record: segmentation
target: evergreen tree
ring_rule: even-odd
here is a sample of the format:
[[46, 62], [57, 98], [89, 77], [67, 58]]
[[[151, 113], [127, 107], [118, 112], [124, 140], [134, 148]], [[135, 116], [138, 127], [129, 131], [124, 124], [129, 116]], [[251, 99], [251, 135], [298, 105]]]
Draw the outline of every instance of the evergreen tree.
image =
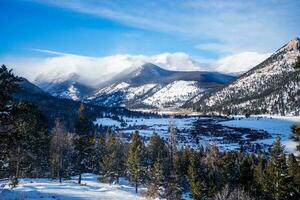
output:
[[203, 158], [202, 160], [205, 167], [205, 173], [207, 176], [207, 187], [209, 188], [208, 192], [208, 196], [213, 196], [217, 191], [221, 190], [222, 186], [221, 183], [221, 176], [219, 168], [220, 166], [220, 153], [218, 149], [215, 145], [208, 145], [204, 153]]
[[188, 149], [185, 149], [177, 153], [174, 159], [174, 168], [176, 179], [177, 180], [181, 190], [183, 191], [187, 191], [189, 187], [188, 183], [187, 174], [189, 162], [189, 158], [190, 152]]
[[12, 98], [13, 93], [17, 92], [19, 88], [19, 83], [21, 79], [15, 76], [12, 72], [12, 70], [8, 70], [4, 64], [0, 68], [0, 178], [6, 175], [7, 175], [9, 168], [10, 170], [9, 161], [9, 148], [8, 144], [11, 136], [13, 136], [9, 133], [11, 133], [10, 129], [12, 128], [11, 123], [12, 123], [11, 118], [12, 100], [13, 96]]
[[0, 126], [0, 133], [1, 133], [8, 130], [5, 130], [6, 126], [9, 121], [8, 119], [10, 115], [9, 115], [12, 108], [12, 105], [13, 93], [17, 92], [19, 88], [19, 84], [21, 80], [19, 77], [15, 76], [12, 72], [12, 70], [8, 70], [6, 66], [2, 65], [0, 69]]
[[292, 190], [291, 199], [300, 199], [300, 167], [299, 163], [294, 155], [295, 154], [290, 154], [288, 158], [288, 173], [291, 178], [292, 179], [290, 183], [291, 185]]
[[78, 173], [79, 175], [78, 184], [81, 184], [81, 175], [84, 170], [86, 170], [90, 163], [89, 164], [90, 157], [92, 154], [94, 146], [93, 141], [93, 136], [92, 132], [93, 128], [93, 124], [91, 120], [87, 114], [87, 112], [84, 104], [81, 104], [78, 113], [75, 123], [75, 134], [76, 134], [74, 138], [74, 147]]
[[240, 170], [240, 164], [238, 160], [238, 156], [236, 152], [226, 152], [222, 157], [220, 162], [222, 162], [220, 164], [222, 167], [220, 171], [222, 179], [222, 184], [223, 186], [228, 185], [230, 189], [238, 187], [240, 173], [239, 168]]
[[152, 198], [155, 199], [159, 199], [166, 198], [165, 190], [166, 188], [166, 183], [165, 170], [163, 164], [163, 162], [159, 159], [158, 159], [151, 168], [147, 190], [147, 195]]
[[156, 133], [154, 132], [150, 138], [149, 145], [148, 143], [147, 149], [148, 159], [148, 164], [152, 167], [155, 162], [159, 159], [163, 159], [167, 158], [168, 154], [166, 144], [165, 146], [165, 141]]
[[94, 148], [92, 164], [93, 172], [96, 173], [102, 173], [102, 166], [103, 160], [106, 150], [106, 144], [105, 138], [103, 134], [98, 134], [94, 133], [94, 138], [95, 144]]
[[254, 182], [254, 165], [253, 161], [252, 156], [250, 156], [242, 154], [242, 159], [240, 167], [240, 171], [239, 182], [245, 191], [248, 192], [252, 190]]
[[135, 185], [135, 189], [136, 193], [138, 192], [138, 188], [139, 184], [144, 183], [145, 179], [146, 167], [146, 163], [145, 156], [146, 152], [144, 143], [138, 132], [137, 131], [132, 134], [132, 137], [129, 145], [127, 161], [126, 163], [127, 167], [127, 174], [130, 181], [131, 182]]
[[297, 146], [297, 150], [300, 151], [300, 124], [294, 124], [291, 128], [292, 134], [292, 138], [299, 143]]
[[255, 168], [254, 171], [254, 178], [255, 182], [254, 189], [252, 192], [254, 196], [258, 197], [262, 197], [262, 199], [266, 199], [267, 196], [271, 194], [267, 194], [267, 179], [265, 171], [266, 171], [267, 164], [267, 160], [266, 155], [262, 154], [261, 153], [258, 157], [258, 163]]
[[289, 188], [290, 184], [289, 185], [290, 180], [288, 174], [288, 168], [286, 162], [286, 158], [284, 152], [284, 147], [282, 146], [279, 138], [278, 137], [272, 146], [271, 151], [271, 158], [266, 170], [267, 184], [266, 182], [267, 191], [272, 195], [275, 200], [279, 200], [290, 199], [291, 197], [291, 188]]
[[46, 118], [38, 108], [34, 105], [30, 103], [22, 102], [13, 107], [12, 113], [13, 119], [13, 136], [10, 141], [10, 147], [11, 160], [13, 164], [15, 171], [15, 177], [25, 176], [34, 177], [40, 177], [48, 171], [49, 161], [49, 141], [48, 124]]
[[203, 180], [204, 175], [203, 171], [203, 167], [199, 160], [201, 160], [198, 155], [197, 152], [192, 152], [190, 156], [190, 162], [188, 168], [188, 176], [190, 188], [190, 190], [194, 199], [197, 200], [205, 199], [206, 197], [206, 191], [205, 180]]
[[124, 151], [125, 151], [124, 146], [121, 140], [114, 135], [116, 134], [110, 134], [106, 140], [105, 147], [105, 153], [102, 160], [101, 165], [101, 170], [103, 177], [103, 181], [108, 182], [111, 184], [115, 180], [118, 184], [119, 178], [124, 170], [124, 156], [125, 158]]

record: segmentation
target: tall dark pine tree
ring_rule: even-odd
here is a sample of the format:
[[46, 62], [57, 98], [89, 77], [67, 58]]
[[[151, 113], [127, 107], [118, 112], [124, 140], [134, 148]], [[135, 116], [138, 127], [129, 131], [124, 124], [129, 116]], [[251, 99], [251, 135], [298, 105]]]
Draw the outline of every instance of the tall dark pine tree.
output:
[[8, 156], [9, 151], [8, 150], [8, 144], [10, 135], [11, 123], [11, 114], [10, 114], [12, 107], [12, 97], [13, 93], [18, 91], [19, 87], [19, 83], [21, 79], [15, 76], [12, 72], [12, 70], [8, 70], [6, 66], [2, 65], [0, 68], [0, 177], [7, 175], [7, 170], [9, 169]]
[[266, 173], [268, 178], [267, 181], [267, 191], [271, 194], [275, 200], [289, 199], [291, 198], [290, 181], [291, 181], [288, 174], [288, 167], [286, 162], [286, 158], [284, 152], [284, 148], [281, 144], [280, 139], [277, 139], [274, 143], [271, 150], [271, 158], [269, 163], [266, 169]]
[[147, 189], [147, 194], [150, 198], [157, 199], [155, 198], [159, 199], [166, 198], [165, 192], [166, 182], [165, 171], [163, 163], [159, 158], [154, 164], [153, 167], [151, 167], [149, 175], [149, 181]]
[[102, 180], [111, 184], [114, 181], [118, 182], [121, 175], [124, 169], [124, 157], [125, 157], [124, 153], [125, 149], [123, 144], [120, 139], [115, 136], [115, 133], [111, 133], [106, 140], [105, 145], [105, 150], [101, 163], [100, 167], [101, 165]]
[[17, 92], [19, 88], [19, 84], [21, 80], [19, 77], [15, 76], [12, 72], [12, 70], [8, 70], [6, 66], [2, 65], [0, 69], [0, 126], [0, 133], [5, 130], [5, 125], [9, 122], [8, 119], [10, 115], [9, 114], [12, 108], [12, 98], [13, 93]]
[[89, 117], [87, 113], [86, 108], [84, 104], [81, 104], [78, 113], [77, 117], [75, 121], [75, 132], [76, 136], [74, 138], [74, 147], [77, 167], [79, 176], [78, 180], [78, 184], [81, 184], [81, 179], [82, 174], [88, 165], [89, 156], [90, 156], [93, 150], [93, 133], [92, 135], [93, 127], [93, 123]]
[[38, 108], [38, 107], [30, 103], [22, 102], [13, 107], [12, 111], [13, 121], [13, 130], [12, 132], [13, 136], [10, 141], [11, 160], [13, 164], [15, 171], [15, 177], [24, 176], [35, 177], [39, 177], [43, 175], [47, 172], [49, 164], [49, 140], [48, 123], [46, 118], [43, 114]]
[[206, 191], [205, 184], [203, 178], [203, 169], [199, 156], [197, 152], [192, 152], [190, 156], [190, 162], [188, 168], [188, 177], [190, 186], [190, 190], [194, 199], [197, 200], [205, 199], [206, 195]]
[[159, 159], [164, 161], [167, 158], [168, 154], [168, 150], [163, 139], [156, 133], [154, 132], [150, 139], [149, 143], [147, 147], [147, 153], [149, 158], [148, 163], [151, 166], [153, 166], [155, 162]]
[[300, 199], [300, 167], [299, 163], [296, 158], [293, 154], [290, 154], [288, 158], [288, 171], [289, 175], [292, 179], [291, 181], [292, 185], [291, 186], [292, 190], [291, 194], [292, 198], [290, 199]]
[[294, 124], [291, 128], [292, 134], [292, 138], [296, 141], [298, 142], [297, 149], [299, 152], [300, 150], [300, 124]]
[[128, 155], [126, 164], [127, 166], [127, 172], [129, 180], [135, 185], [135, 190], [137, 194], [138, 190], [138, 186], [145, 181], [146, 162], [145, 157], [145, 146], [143, 141], [138, 132], [137, 131], [133, 133], [131, 141], [129, 145]]

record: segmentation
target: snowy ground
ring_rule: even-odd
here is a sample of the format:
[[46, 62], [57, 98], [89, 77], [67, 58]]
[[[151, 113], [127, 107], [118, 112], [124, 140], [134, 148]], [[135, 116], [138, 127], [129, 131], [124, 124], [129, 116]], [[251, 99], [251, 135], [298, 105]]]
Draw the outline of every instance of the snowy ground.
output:
[[295, 152], [297, 143], [293, 141], [290, 139], [291, 133], [291, 126], [296, 123], [300, 123], [300, 116], [294, 117], [280, 116], [262, 115], [258, 115], [256, 116], [252, 116], [248, 118], [247, 118], [240, 116], [234, 116], [234, 119], [229, 121], [220, 122], [220, 125], [221, 124], [232, 127], [241, 127], [254, 129], [259, 130], [264, 130], [271, 134], [272, 138], [255, 142], [259, 143], [272, 144], [274, 140], [274, 138], [279, 137], [280, 137], [288, 152]]
[[[171, 118], [167, 117], [159, 118], [123, 118], [123, 119], [127, 125], [123, 127], [120, 127], [120, 122], [109, 118], [98, 118], [95, 123], [104, 125], [105, 126], [113, 126], [117, 127], [116, 129], [126, 135], [130, 135], [134, 130], [138, 130], [143, 137], [147, 140], [151, 136], [153, 132], [157, 132], [162, 137], [166, 139], [168, 136], [168, 127], [171, 122], [178, 130], [178, 135], [180, 138], [179, 146], [184, 147], [194, 147], [198, 145], [191, 136], [191, 133], [196, 129], [195, 124], [197, 120], [215, 119], [210, 125], [215, 124], [216, 129], [222, 129], [225, 133], [224, 135], [204, 134], [205, 130], [205, 124], [200, 126], [201, 130], [197, 130], [201, 136], [197, 136], [200, 144], [205, 146], [209, 143], [214, 143], [224, 150], [232, 150], [240, 148], [240, 142], [225, 140], [227, 134], [238, 130], [240, 133], [236, 132], [236, 136], [242, 137], [240, 140], [245, 140], [249, 134], [243, 133], [247, 130], [239, 129], [237, 128], [247, 128], [254, 131], [261, 132], [265, 131], [271, 136], [266, 139], [253, 139], [249, 140], [253, 144], [264, 144], [268, 145], [272, 144], [276, 137], [280, 137], [288, 152], [295, 152], [296, 143], [290, 139], [291, 127], [294, 123], [300, 123], [300, 117], [292, 117], [274, 116], [261, 115], [257, 116], [251, 116], [250, 118], [246, 118], [243, 116], [234, 116], [229, 121], [229, 118], [224, 120], [224, 118], [220, 120], [215, 118], [191, 116], [182, 118]], [[234, 126], [237, 130], [229, 129]], [[207, 130], [212, 132], [215, 130]]]
[[0, 200], [32, 200], [36, 199], [53, 200], [57, 199], [58, 200], [110, 200], [140, 200], [144, 199], [142, 196], [142, 192], [144, 192], [146, 188], [140, 189], [140, 193], [136, 196], [134, 188], [130, 186], [126, 180], [121, 179], [119, 185], [110, 185], [98, 182], [97, 180], [98, 176], [91, 174], [84, 174], [83, 177], [82, 185], [78, 185], [76, 182], [76, 177], [73, 177], [73, 179], [68, 181], [64, 181], [60, 184], [57, 180], [41, 179], [20, 179], [20, 183], [19, 186], [11, 190], [6, 186], [4, 190], [0, 194]]

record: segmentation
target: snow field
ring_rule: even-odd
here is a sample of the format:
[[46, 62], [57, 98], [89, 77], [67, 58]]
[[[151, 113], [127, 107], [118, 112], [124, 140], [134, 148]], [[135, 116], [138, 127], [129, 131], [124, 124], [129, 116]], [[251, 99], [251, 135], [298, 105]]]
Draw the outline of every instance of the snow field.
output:
[[147, 190], [144, 188], [139, 188], [139, 194], [135, 194], [135, 190], [134, 187], [130, 186], [127, 180], [123, 179], [120, 179], [120, 184], [111, 185], [99, 182], [97, 175], [85, 173], [82, 177], [82, 185], [77, 185], [77, 177], [72, 177], [72, 179], [64, 181], [60, 184], [58, 180], [42, 179], [20, 179], [20, 185], [13, 189], [9, 189], [7, 185], [4, 190], [0, 195], [0, 200], [33, 200], [38, 199], [51, 200], [55, 199], [64, 200], [131, 200], [141, 200], [145, 199], [142, 194]]

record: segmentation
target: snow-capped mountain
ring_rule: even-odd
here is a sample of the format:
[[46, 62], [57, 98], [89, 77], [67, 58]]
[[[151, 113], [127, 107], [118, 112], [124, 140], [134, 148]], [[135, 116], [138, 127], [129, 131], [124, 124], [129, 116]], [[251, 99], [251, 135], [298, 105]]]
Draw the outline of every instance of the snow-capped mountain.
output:
[[38, 77], [37, 76], [36, 83], [37, 85], [47, 92], [53, 96], [61, 98], [71, 99], [76, 101], [82, 99], [93, 91], [93, 88], [90, 87], [79, 82], [79, 75], [75, 74], [76, 73], [72, 73], [68, 75], [68, 76], [55, 79], [50, 82], [45, 82], [43, 81], [44, 79], [42, 75]]
[[132, 108], [143, 108], [168, 109], [181, 107], [183, 105], [188, 101], [205, 92], [211, 89], [222, 85], [232, 81], [235, 77], [228, 75], [214, 72], [184, 71], [171, 71], [163, 69], [151, 63], [147, 63], [139, 67], [129, 71], [120, 73], [102, 86], [92, 95], [85, 99], [86, 101], [94, 104], [112, 106], [124, 106]]
[[295, 64], [300, 53], [300, 42], [299, 38], [295, 38], [278, 50], [264, 61], [252, 69], [242, 75], [236, 80], [227, 86], [202, 96], [196, 105], [196, 109], [202, 112], [217, 112], [227, 114], [261, 114], [266, 113], [270, 114], [293, 115], [299, 115], [300, 111], [300, 70], [294, 68]]

